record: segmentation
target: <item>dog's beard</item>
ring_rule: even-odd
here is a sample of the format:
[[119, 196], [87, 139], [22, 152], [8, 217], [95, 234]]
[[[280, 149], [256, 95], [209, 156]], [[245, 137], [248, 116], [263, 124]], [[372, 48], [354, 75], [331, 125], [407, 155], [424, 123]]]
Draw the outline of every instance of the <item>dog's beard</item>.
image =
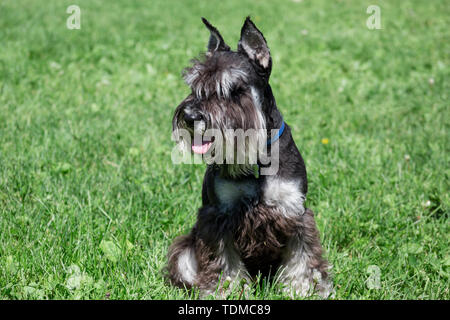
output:
[[205, 130], [206, 125], [204, 121], [201, 121], [194, 123], [194, 128], [187, 126], [183, 119], [177, 119], [175, 123], [174, 130], [172, 134], [173, 138], [176, 142], [178, 149], [183, 153], [192, 153], [202, 155], [206, 154], [210, 150], [212, 146], [214, 141], [214, 137], [204, 136]]
[[183, 113], [180, 109], [174, 116], [174, 134], [179, 137], [179, 131], [187, 131], [189, 135], [185, 134], [176, 139], [179, 150], [184, 154], [194, 154], [202, 156], [202, 161], [209, 165], [219, 165], [221, 174], [233, 178], [244, 175], [248, 175], [254, 173], [254, 166], [257, 162], [259, 149], [266, 145], [266, 131], [265, 118], [261, 110], [259, 98], [253, 89], [239, 97], [239, 102], [227, 103], [222, 100], [209, 101], [202, 111], [209, 122], [201, 122], [193, 127], [188, 127], [182, 117]]
[[261, 129], [257, 130], [252, 129], [245, 131], [241, 129], [236, 130], [230, 129], [221, 130], [217, 129], [213, 130], [207, 130], [202, 134], [184, 128], [174, 131], [174, 136], [178, 136], [177, 143], [178, 149], [184, 154], [192, 154], [201, 156], [202, 161], [208, 164], [222, 165], [229, 169], [231, 176], [236, 176], [250, 172], [253, 165], [257, 163], [258, 155], [259, 150], [266, 141], [265, 131]]

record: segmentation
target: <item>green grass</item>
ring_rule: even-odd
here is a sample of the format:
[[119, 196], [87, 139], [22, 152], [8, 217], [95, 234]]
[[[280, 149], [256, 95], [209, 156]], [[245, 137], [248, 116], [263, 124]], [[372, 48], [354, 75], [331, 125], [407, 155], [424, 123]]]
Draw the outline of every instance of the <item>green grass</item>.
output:
[[[125, 1], [42, 1], [8, 0], [0, 2], [0, 299], [44, 298], [53, 299], [180, 299], [196, 297], [165, 284], [162, 275], [167, 249], [174, 237], [187, 232], [193, 224], [199, 207], [203, 166], [172, 165], [171, 116], [175, 106], [189, 93], [179, 73], [207, 45], [208, 33], [199, 19], [203, 15], [218, 27], [227, 42], [235, 49], [243, 20], [249, 13], [266, 36], [274, 61], [271, 83], [278, 105], [290, 126], [308, 169], [310, 185], [307, 206], [314, 210], [328, 259], [332, 263], [337, 299], [449, 299], [450, 254], [449, 249], [449, 178], [450, 6], [447, 1], [355, 1], [304, 0], [300, 1]], [[382, 30], [368, 30], [366, 9], [371, 3], [381, 6]], [[75, 2], [81, 9], [81, 30], [66, 29], [66, 8]], [[248, 298], [285, 299], [278, 287], [262, 287]], [[380, 268], [380, 289], [368, 289], [366, 284], [371, 264]]]

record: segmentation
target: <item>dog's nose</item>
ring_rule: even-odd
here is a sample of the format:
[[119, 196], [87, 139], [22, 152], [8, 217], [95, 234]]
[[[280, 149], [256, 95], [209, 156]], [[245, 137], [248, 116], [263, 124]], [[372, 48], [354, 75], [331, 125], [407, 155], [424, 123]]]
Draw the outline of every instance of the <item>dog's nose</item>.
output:
[[185, 113], [184, 116], [184, 120], [188, 126], [194, 126], [194, 122], [196, 121], [200, 121], [203, 119], [201, 115], [202, 114], [196, 113]]

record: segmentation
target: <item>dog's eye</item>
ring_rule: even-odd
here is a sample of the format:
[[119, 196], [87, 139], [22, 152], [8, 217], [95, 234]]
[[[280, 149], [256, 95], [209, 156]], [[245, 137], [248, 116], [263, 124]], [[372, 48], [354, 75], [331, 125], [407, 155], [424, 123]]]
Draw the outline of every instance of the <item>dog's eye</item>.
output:
[[234, 86], [231, 88], [231, 92], [235, 95], [242, 94], [245, 90], [246, 89], [242, 86], [241, 86], [237, 85], [239, 86]]

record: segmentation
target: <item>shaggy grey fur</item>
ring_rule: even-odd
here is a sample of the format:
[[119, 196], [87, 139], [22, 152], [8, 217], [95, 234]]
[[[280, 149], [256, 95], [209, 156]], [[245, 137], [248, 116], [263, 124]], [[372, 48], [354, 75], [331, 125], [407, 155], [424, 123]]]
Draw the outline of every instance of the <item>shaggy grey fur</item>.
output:
[[[227, 279], [234, 281], [244, 278], [251, 280], [259, 273], [265, 276], [278, 274], [277, 281], [284, 282], [287, 291], [304, 296], [316, 291], [326, 298], [332, 291], [332, 286], [328, 273], [328, 264], [322, 255], [322, 249], [312, 210], [303, 207], [307, 192], [307, 177], [304, 162], [293, 140], [290, 127], [286, 124], [285, 131], [275, 143], [279, 152], [279, 171], [273, 176], [255, 176], [251, 166], [229, 163], [208, 165], [203, 183], [202, 200], [203, 204], [198, 213], [197, 221], [189, 234], [177, 238], [169, 248], [168, 259], [168, 276], [172, 284], [181, 287], [197, 287], [207, 295], [223, 284], [219, 279]], [[184, 79], [193, 91], [175, 110], [173, 121], [174, 131], [183, 128], [193, 131], [193, 120], [205, 122], [205, 128], [214, 128], [223, 131], [227, 129], [262, 129], [269, 130], [280, 128], [283, 120], [277, 106], [269, 84], [272, 62], [269, 49], [264, 37], [248, 17], [242, 28], [237, 51], [232, 51], [220, 34], [208, 21], [202, 19], [210, 32], [207, 53], [201, 58], [193, 61], [193, 65], [184, 71]], [[272, 151], [274, 146], [268, 146], [268, 152]], [[265, 164], [257, 163], [261, 169]]]

